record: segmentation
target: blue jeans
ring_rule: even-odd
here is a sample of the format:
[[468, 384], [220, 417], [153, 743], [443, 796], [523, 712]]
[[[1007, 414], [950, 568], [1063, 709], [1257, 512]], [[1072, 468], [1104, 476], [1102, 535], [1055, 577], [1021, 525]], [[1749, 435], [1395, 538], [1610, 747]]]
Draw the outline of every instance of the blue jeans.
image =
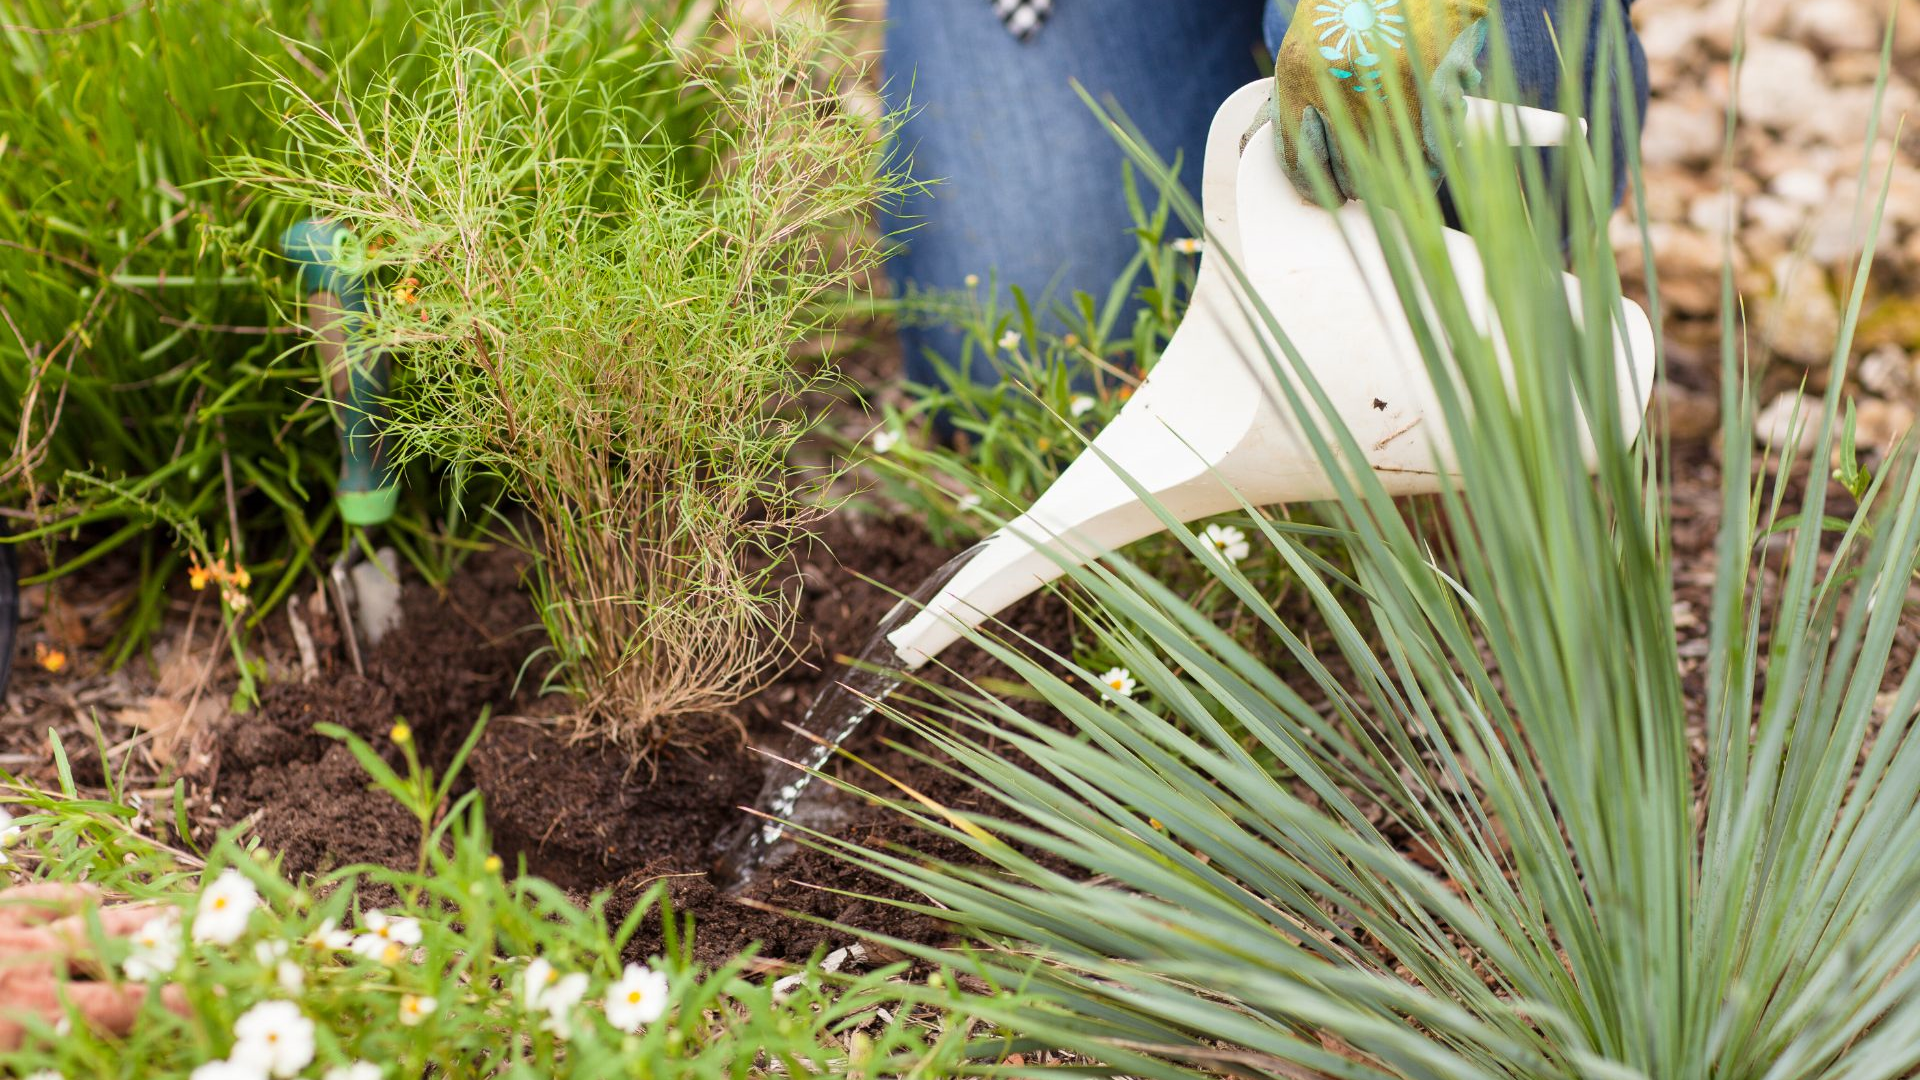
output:
[[[1053, 17], [1027, 42], [1008, 35], [985, 0], [890, 0], [885, 87], [890, 107], [914, 109], [901, 131], [899, 148], [916, 178], [940, 182], [892, 211], [884, 224], [902, 245], [889, 262], [895, 286], [959, 290], [970, 275], [1019, 285], [1035, 298], [1065, 299], [1078, 289], [1101, 299], [1137, 249], [1120, 181], [1124, 153], [1071, 88], [1076, 79], [1098, 100], [1113, 98], [1163, 158], [1183, 155], [1182, 183], [1197, 192], [1203, 145], [1215, 110], [1232, 92], [1259, 75], [1255, 57], [1262, 40], [1277, 48], [1292, 13], [1293, 0], [1057, 0]], [[1546, 17], [1566, 6], [1566, 0], [1500, 0], [1520, 88], [1529, 101], [1555, 103], [1559, 71]], [[906, 325], [900, 330], [909, 380], [935, 382], [929, 351], [952, 361], [959, 357], [959, 335], [946, 327]], [[1644, 61], [1636, 39], [1630, 41], [1637, 101], [1644, 112], [1647, 93]], [[969, 377], [985, 383], [999, 378], [984, 357], [976, 357]], [[1625, 145], [1615, 142], [1615, 164], [1624, 164]]]

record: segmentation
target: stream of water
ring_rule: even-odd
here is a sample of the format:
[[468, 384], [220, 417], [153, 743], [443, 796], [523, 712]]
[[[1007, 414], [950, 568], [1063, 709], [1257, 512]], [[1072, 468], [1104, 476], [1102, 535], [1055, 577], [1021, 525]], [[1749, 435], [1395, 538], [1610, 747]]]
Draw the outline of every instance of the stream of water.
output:
[[945, 563], [889, 611], [859, 654], [847, 666], [842, 678], [816, 699], [778, 754], [783, 759], [769, 762], [769, 775], [753, 805], [755, 812], [717, 840], [714, 875], [723, 888], [734, 892], [749, 886], [766, 867], [811, 785], [813, 775], [907, 677], [887, 636], [916, 615], [985, 545], [977, 544]]

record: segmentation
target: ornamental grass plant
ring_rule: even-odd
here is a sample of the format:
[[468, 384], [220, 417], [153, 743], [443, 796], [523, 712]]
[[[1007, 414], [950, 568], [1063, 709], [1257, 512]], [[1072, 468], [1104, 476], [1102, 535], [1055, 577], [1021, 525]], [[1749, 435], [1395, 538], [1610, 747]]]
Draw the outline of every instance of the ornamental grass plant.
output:
[[[1476, 325], [1440, 241], [1446, 216], [1425, 179], [1400, 167], [1419, 147], [1366, 148], [1354, 138], [1358, 113], [1334, 117], [1396, 287], [1376, 301], [1409, 312], [1459, 466], [1450, 487], [1425, 505], [1390, 500], [1351, 437], [1265, 305], [1251, 304], [1286, 400], [1335, 478], [1338, 497], [1319, 508], [1342, 559], [1287, 524], [1249, 514], [1255, 541], [1280, 551], [1314, 600], [1319, 626], [1290, 625], [1240, 572], [1216, 562], [1217, 576], [1293, 655], [1301, 674], [1285, 681], [1161, 582], [1121, 558], [1070, 571], [1127, 682], [976, 635], [1049, 709], [1036, 721], [986, 686], [924, 695], [928, 711], [893, 710], [995, 807], [969, 814], [905, 792], [893, 804], [969, 857], [961, 863], [838, 844], [845, 857], [913, 887], [978, 945], [948, 958], [1022, 999], [980, 1004], [980, 1014], [1036, 1045], [1071, 1046], [1130, 1076], [1553, 1077], [1666, 1080], [1894, 1080], [1920, 1068], [1920, 915], [1911, 902], [1920, 855], [1920, 677], [1895, 644], [1913, 626], [1920, 476], [1909, 447], [1860, 474], [1835, 422], [1879, 220], [1881, 180], [1862, 169], [1862, 253], [1823, 402], [1811, 402], [1812, 459], [1754, 460], [1751, 431], [1755, 375], [1729, 273], [1720, 374], [1722, 501], [1703, 691], [1682, 688], [1663, 436], [1623, 411], [1614, 354], [1619, 283], [1610, 242], [1611, 168], [1582, 147], [1543, 159], [1441, 126], [1442, 167], [1459, 221], [1485, 257], [1494, 323]], [[1632, 114], [1606, 99], [1587, 116], [1600, 146]], [[1616, 24], [1597, 44], [1603, 70], [1626, 71]], [[1859, 502], [1846, 509], [1824, 481], [1836, 458]], [[1565, 57], [1586, 55], [1577, 16], [1560, 24]], [[1489, 97], [1511, 97], [1497, 33]], [[1121, 690], [1152, 693], [1169, 722]], [[1200, 537], [1166, 519], [1198, 557]], [[1495, 341], [1517, 359], [1503, 374]]]
[[654, 2], [635, 14], [622, 6], [540, 7], [518, 20], [439, 13], [414, 86], [380, 83], [361, 95], [315, 98], [285, 79], [272, 88], [292, 135], [287, 155], [236, 160], [229, 174], [257, 191], [345, 222], [361, 242], [355, 258], [387, 291], [367, 334], [398, 359], [390, 434], [398, 461], [441, 461], [460, 479], [496, 478], [527, 516], [503, 518], [535, 556], [533, 590], [550, 642], [548, 685], [570, 693], [578, 727], [642, 751], [682, 735], [684, 717], [723, 709], [752, 691], [783, 664], [792, 606], [778, 575], [781, 557], [816, 513], [823, 476], [790, 465], [788, 453], [810, 426], [800, 398], [825, 379], [793, 361], [792, 349], [827, 319], [828, 300], [871, 264], [877, 249], [861, 218], [901, 184], [882, 167], [886, 123], [855, 114], [843, 94], [860, 75], [839, 49], [835, 26], [801, 18], [686, 33], [692, 5]]

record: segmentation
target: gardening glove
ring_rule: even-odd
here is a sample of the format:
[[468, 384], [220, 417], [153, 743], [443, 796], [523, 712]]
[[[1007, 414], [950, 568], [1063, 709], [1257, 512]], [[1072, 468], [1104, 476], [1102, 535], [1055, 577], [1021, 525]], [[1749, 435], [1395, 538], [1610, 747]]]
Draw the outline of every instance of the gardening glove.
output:
[[[1425, 160], [1409, 164], [1437, 177], [1439, 153], [1436, 130], [1457, 130], [1466, 94], [1482, 82], [1480, 64], [1486, 38], [1487, 0], [1320, 0], [1297, 8], [1275, 59], [1273, 87], [1267, 107], [1255, 123], [1274, 123], [1275, 149], [1284, 172], [1303, 197], [1318, 198], [1314, 176], [1323, 177], [1343, 200], [1359, 197], [1329, 109], [1330, 94], [1348, 95], [1347, 108], [1367, 142], [1390, 154], [1404, 143], [1386, 104], [1397, 93], [1417, 131]], [[1435, 123], [1427, 107], [1450, 113], [1452, 127]], [[1416, 71], [1416, 53], [1431, 70]]]

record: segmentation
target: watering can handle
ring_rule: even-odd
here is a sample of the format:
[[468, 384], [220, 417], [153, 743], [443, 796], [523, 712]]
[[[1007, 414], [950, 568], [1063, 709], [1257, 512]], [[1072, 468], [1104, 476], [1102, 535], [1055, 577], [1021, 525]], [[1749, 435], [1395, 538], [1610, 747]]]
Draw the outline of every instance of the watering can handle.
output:
[[341, 467], [335, 501], [346, 524], [367, 527], [380, 524], [392, 517], [397, 501], [397, 484], [388, 460], [383, 435], [390, 365], [385, 353], [357, 341], [359, 325], [369, 313], [363, 277], [348, 269], [347, 249], [356, 242], [351, 232], [337, 222], [308, 218], [290, 227], [282, 238], [283, 251], [297, 266], [340, 435]]
[[1463, 100], [1465, 111], [1465, 122], [1469, 129], [1483, 131], [1502, 137], [1508, 144], [1516, 146], [1556, 146], [1570, 142], [1577, 124], [1578, 138], [1584, 139], [1587, 131], [1586, 120], [1557, 112], [1467, 95]]

